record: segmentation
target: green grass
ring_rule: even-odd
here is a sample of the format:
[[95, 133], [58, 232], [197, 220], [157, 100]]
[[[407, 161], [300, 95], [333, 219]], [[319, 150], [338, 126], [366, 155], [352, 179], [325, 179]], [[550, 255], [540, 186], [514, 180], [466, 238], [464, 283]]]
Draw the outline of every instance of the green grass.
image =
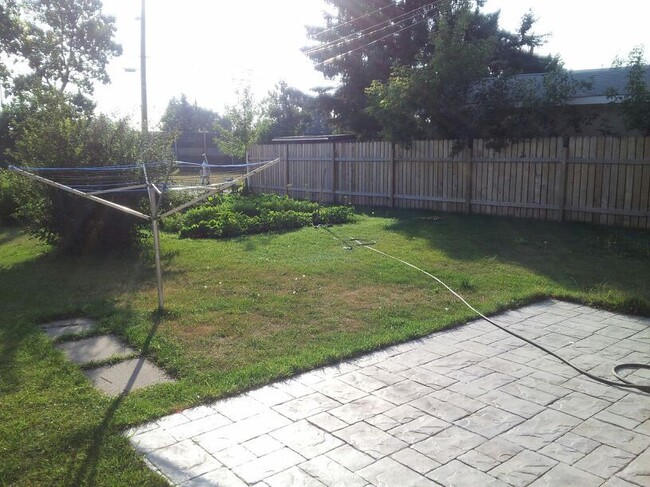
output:
[[[325, 229], [306, 228], [294, 232], [223, 240], [181, 240], [170, 234], [163, 235], [166, 311], [162, 316], [156, 315], [156, 286], [150, 257], [120, 256], [99, 259], [62, 257], [11, 228], [0, 231], [0, 485], [165, 485], [147, 469], [122, 436], [124, 428], [190, 406], [235, 393], [277, 379], [468, 320], [472, 316], [439, 285], [411, 269], [358, 246], [349, 251]], [[331, 229], [338, 235], [377, 240], [376, 247], [430, 271], [458, 290], [482, 312], [489, 313], [551, 296], [625, 312], [650, 315], [650, 233], [616, 229], [484, 217], [447, 215], [436, 221], [424, 213], [375, 212], [358, 216], [357, 222]], [[137, 391], [118, 399], [105, 397], [90, 386], [80, 367], [69, 363], [36, 326], [49, 320], [83, 315], [99, 320], [101, 330], [116, 333], [175, 376], [179, 381]]]

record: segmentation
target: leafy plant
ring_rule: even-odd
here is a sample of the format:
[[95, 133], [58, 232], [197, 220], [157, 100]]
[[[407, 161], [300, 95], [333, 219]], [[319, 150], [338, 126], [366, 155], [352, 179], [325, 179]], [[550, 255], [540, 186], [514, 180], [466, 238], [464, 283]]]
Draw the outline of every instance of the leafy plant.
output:
[[15, 214], [18, 207], [18, 203], [16, 197], [16, 182], [14, 177], [6, 170], [0, 168], [0, 224], [10, 224], [15, 223]]
[[[15, 124], [16, 146], [11, 158], [20, 166], [74, 168], [133, 164], [137, 161], [150, 162], [165, 160], [171, 157], [170, 143], [162, 138], [151, 137], [143, 141], [140, 133], [131, 128], [127, 119], [115, 121], [103, 116], [96, 117], [79, 111], [60, 93], [51, 90], [43, 92], [39, 91], [25, 100], [21, 109], [29, 115]], [[56, 244], [59, 249], [72, 253], [87, 253], [102, 252], [132, 247], [139, 242], [140, 220], [115, 210], [47, 186], [21, 178], [17, 185], [16, 196], [19, 216], [26, 222], [29, 232], [45, 242]], [[118, 204], [137, 208], [144, 195], [138, 191], [105, 196]]]
[[235, 194], [217, 196], [210, 198], [207, 204], [187, 211], [182, 217], [175, 218], [169, 226], [165, 223], [165, 228], [171, 231], [179, 231], [180, 238], [223, 238], [240, 235], [289, 230], [311, 225], [344, 223], [353, 220], [353, 208], [340, 206], [324, 207], [315, 202], [296, 200], [290, 198], [267, 194], [249, 197]]
[[[650, 135], [650, 86], [648, 86], [648, 68], [645, 63], [644, 50], [642, 47], [636, 47], [629, 53], [627, 65], [627, 82], [625, 87], [626, 93], [622, 94], [610, 87], [607, 91], [607, 96], [614, 102], [620, 103], [620, 109], [623, 115], [627, 128], [638, 131], [645, 135]], [[620, 68], [624, 63], [618, 59], [614, 65]]]

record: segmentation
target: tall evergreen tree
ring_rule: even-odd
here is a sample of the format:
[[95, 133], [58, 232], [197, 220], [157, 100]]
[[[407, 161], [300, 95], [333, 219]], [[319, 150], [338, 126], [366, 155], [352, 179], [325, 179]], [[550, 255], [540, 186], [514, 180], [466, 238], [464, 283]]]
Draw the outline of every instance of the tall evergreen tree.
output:
[[529, 13], [523, 19], [519, 29], [512, 34], [498, 27], [499, 13], [487, 14], [482, 12], [483, 0], [448, 0], [440, 2], [384, 0], [354, 2], [354, 8], [346, 0], [327, 0], [337, 8], [337, 16], [327, 17], [325, 28], [311, 30], [312, 38], [322, 43], [306, 52], [326, 75], [340, 80], [340, 87], [324, 100], [327, 109], [332, 111], [340, 127], [364, 137], [373, 137], [379, 134], [400, 140], [425, 135], [434, 124], [442, 134], [458, 133], [467, 122], [462, 112], [469, 109], [469, 96], [483, 78], [547, 71], [553, 59], [536, 55], [533, 50], [543, 42], [543, 37], [533, 33], [534, 17]]
[[[436, 20], [436, 29], [431, 35], [432, 50], [430, 55], [422, 56], [420, 66], [396, 68], [387, 82], [375, 81], [367, 91], [370, 101], [368, 112], [381, 122], [383, 136], [401, 142], [423, 137], [440, 137], [466, 139], [479, 136], [496, 137], [509, 133], [520, 133], [527, 127], [533, 131], [539, 128], [540, 123], [533, 123], [532, 115], [541, 115], [544, 95], [542, 87], [519, 82], [514, 76], [521, 74], [545, 72], [557, 65], [557, 61], [549, 57], [541, 57], [534, 54], [534, 47], [539, 44], [539, 37], [529, 33], [533, 23], [530, 13], [523, 17], [521, 29], [516, 33], [510, 33], [498, 28], [498, 13], [483, 14], [468, 1], [463, 4], [449, 5]], [[517, 104], [524, 104], [532, 110], [517, 111], [513, 117], [512, 108]], [[560, 89], [553, 91], [555, 99], [548, 102], [559, 103]], [[557, 89], [561, 79], [547, 78]], [[529, 123], [523, 126], [524, 119]]]
[[309, 37], [317, 43], [305, 51], [325, 77], [340, 80], [339, 87], [332, 93], [320, 96], [324, 112], [333, 114], [332, 124], [341, 132], [349, 131], [364, 137], [373, 137], [380, 128], [377, 122], [365, 112], [367, 101], [365, 90], [373, 80], [386, 81], [395, 66], [415, 66], [420, 56], [427, 53], [430, 47], [428, 40], [438, 8], [438, 3], [427, 0], [357, 0], [353, 2], [346, 0], [325, 0], [336, 9], [336, 15], [325, 17], [325, 27], [308, 27]]

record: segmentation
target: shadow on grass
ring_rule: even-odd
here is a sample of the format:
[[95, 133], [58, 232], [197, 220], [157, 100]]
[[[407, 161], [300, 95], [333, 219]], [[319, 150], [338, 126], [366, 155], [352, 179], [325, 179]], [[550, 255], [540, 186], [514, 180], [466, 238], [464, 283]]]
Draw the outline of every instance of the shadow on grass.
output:
[[107, 435], [114, 432], [112, 425], [116, 413], [132, 389], [138, 376], [151, 349], [151, 344], [164, 317], [164, 313], [157, 313], [153, 314], [151, 327], [138, 357], [138, 363], [128, 380], [123, 392], [113, 399], [104, 414], [102, 420], [90, 434], [92, 438], [80, 465], [73, 464], [66, 478], [68, 478], [70, 487], [82, 485], [96, 485], [98, 468], [103, 446]]
[[[15, 435], [5, 439], [12, 448], [10, 457], [0, 469], [0, 482], [43, 476], [39, 482], [51, 485], [94, 485], [102, 483], [97, 473], [109, 468], [122, 465], [132, 476], [135, 468], [129, 459], [121, 460], [125, 452], [132, 453], [112, 423], [140, 370], [135, 371], [124, 393], [112, 400], [101, 397], [78, 371], [75, 366], [63, 360], [37, 326], [61, 318], [86, 317], [99, 319], [101, 329], [110, 330], [121, 335], [134, 324], [142, 329], [142, 340], [138, 339], [141, 367], [147, 355], [152, 355], [151, 346], [163, 317], [155, 313], [150, 319], [129, 305], [135, 294], [144, 293], [151, 296], [150, 309], [156, 308], [155, 288], [155, 271], [152, 260], [137, 253], [97, 257], [73, 257], [33, 252], [16, 263], [0, 269], [0, 379], [0, 402], [5, 403], [0, 418]], [[42, 424], [18, 434], [26, 420], [35, 425]], [[163, 261], [169, 263], [175, 256], [174, 252], [163, 253]], [[39, 466], [26, 459], [33, 457], [39, 451]], [[178, 272], [164, 271], [165, 277], [174, 277]], [[41, 465], [53, 465], [42, 471]]]
[[650, 271], [650, 232], [637, 230], [604, 227], [586, 224], [539, 221], [480, 215], [440, 214], [433, 218], [431, 213], [389, 213], [385, 216], [397, 217], [386, 229], [411, 238], [425, 240], [431, 248], [441, 251], [450, 258], [459, 261], [481, 263], [490, 261], [515, 264], [550, 279], [566, 288], [585, 292], [614, 287], [637, 297], [622, 301], [619, 305], [625, 311], [650, 313], [650, 289], [645, 285], [638, 287], [639, 283], [645, 282]]
[[0, 234], [0, 246], [11, 242], [17, 239], [22, 236], [21, 230], [18, 226], [12, 227], [3, 225]]

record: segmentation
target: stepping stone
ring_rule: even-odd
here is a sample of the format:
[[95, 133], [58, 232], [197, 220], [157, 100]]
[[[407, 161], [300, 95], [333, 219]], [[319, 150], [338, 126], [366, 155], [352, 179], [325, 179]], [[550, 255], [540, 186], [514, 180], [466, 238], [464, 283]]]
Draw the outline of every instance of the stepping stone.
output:
[[118, 395], [159, 383], [171, 382], [175, 381], [162, 370], [143, 358], [135, 358], [112, 365], [102, 366], [84, 371], [85, 373], [97, 388], [109, 395]]
[[73, 318], [71, 319], [60, 320], [41, 325], [40, 328], [51, 338], [57, 338], [64, 335], [77, 334], [92, 331], [97, 327], [97, 323], [93, 320], [86, 318]]
[[78, 364], [85, 364], [96, 361], [102, 361], [115, 358], [128, 357], [138, 353], [137, 351], [129, 347], [112, 335], [102, 335], [74, 341], [62, 343], [57, 345], [58, 348], [65, 352], [69, 359]]

